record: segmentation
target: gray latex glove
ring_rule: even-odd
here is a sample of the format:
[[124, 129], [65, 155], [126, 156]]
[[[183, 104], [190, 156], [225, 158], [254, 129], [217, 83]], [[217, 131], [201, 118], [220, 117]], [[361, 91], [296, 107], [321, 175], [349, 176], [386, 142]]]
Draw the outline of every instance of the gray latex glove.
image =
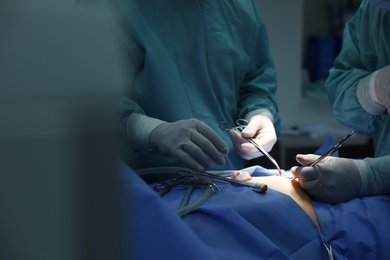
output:
[[360, 192], [362, 185], [362, 179], [357, 164], [364, 163], [360, 160], [332, 157], [327, 157], [313, 167], [305, 167], [314, 161], [320, 156], [311, 154], [303, 155], [298, 154], [295, 159], [303, 166], [299, 167], [295, 166], [291, 168], [291, 172], [298, 180], [302, 188], [314, 199], [318, 201], [334, 204], [352, 199], [360, 196]]
[[229, 150], [226, 143], [214, 130], [204, 123], [196, 119], [189, 119], [187, 120], [182, 120], [171, 123], [164, 122], [157, 126], [150, 134], [148, 140], [151, 148], [158, 151], [165, 156], [174, 157], [184, 163], [190, 168], [197, 171], [202, 171], [206, 168], [212, 168], [212, 160], [221, 166], [225, 163], [224, 154], [227, 154]]

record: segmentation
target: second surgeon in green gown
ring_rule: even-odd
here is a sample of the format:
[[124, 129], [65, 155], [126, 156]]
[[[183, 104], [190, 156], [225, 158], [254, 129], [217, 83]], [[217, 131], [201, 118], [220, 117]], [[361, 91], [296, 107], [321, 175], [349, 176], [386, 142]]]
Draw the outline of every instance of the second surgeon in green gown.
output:
[[[343, 46], [341, 52], [337, 58], [326, 82], [326, 87], [329, 98], [333, 106], [334, 116], [342, 123], [351, 128], [367, 133], [373, 137], [376, 158], [366, 158], [362, 160], [329, 157], [312, 167], [294, 167], [290, 170], [298, 179], [302, 187], [316, 200], [333, 203], [343, 202], [361, 196], [390, 194], [390, 65], [390, 0], [363, 0], [358, 10], [346, 26], [343, 36]], [[311, 155], [297, 155], [297, 161], [302, 165], [309, 165], [319, 156]]]

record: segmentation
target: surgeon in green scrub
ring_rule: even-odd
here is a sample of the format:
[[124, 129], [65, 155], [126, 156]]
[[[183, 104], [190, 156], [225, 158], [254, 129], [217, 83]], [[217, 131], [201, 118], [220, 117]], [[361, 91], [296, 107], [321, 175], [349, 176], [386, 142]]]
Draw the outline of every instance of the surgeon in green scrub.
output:
[[389, 113], [390, 109], [390, 0], [363, 0], [357, 12], [347, 26], [344, 32], [342, 50], [336, 60], [325, 85], [330, 100], [333, 105], [333, 110], [335, 118], [345, 125], [351, 128], [365, 133], [373, 137], [376, 157], [390, 154], [390, 117]]
[[[165, 166], [184, 166], [199, 171], [207, 169], [241, 169], [244, 165], [243, 159], [248, 160], [261, 156], [257, 149], [242, 137], [251, 137], [266, 150], [270, 151], [275, 143], [280, 129], [280, 120], [275, 96], [276, 88], [276, 72], [269, 50], [267, 33], [253, 0], [221, 0], [215, 1], [195, 0], [118, 0], [123, 36], [128, 53], [130, 83], [129, 88], [129, 95], [121, 100], [121, 123], [120, 128], [124, 161], [134, 169]], [[246, 118], [250, 123], [241, 134], [234, 131], [226, 132], [219, 128], [219, 122], [225, 121], [234, 126], [237, 119]]]
[[[343, 46], [341, 52], [336, 60], [325, 85], [329, 98], [333, 106], [334, 116], [343, 124], [351, 128], [365, 133], [373, 137], [376, 158], [366, 158], [362, 160], [329, 157], [313, 167], [294, 167], [290, 170], [298, 179], [302, 187], [316, 200], [333, 203], [345, 201], [361, 196], [390, 194], [390, 58], [390, 0], [363, 0], [358, 10], [346, 26], [343, 37]], [[297, 155], [297, 161], [304, 166], [310, 165], [319, 156], [311, 155]]]

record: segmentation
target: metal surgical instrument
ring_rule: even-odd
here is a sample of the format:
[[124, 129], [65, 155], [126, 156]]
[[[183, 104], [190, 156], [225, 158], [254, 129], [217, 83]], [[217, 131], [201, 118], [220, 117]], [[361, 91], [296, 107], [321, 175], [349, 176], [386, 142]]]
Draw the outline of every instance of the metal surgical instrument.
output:
[[357, 131], [353, 130], [349, 133], [344, 137], [343, 137], [341, 141], [340, 141], [336, 144], [330, 149], [327, 151], [321, 156], [316, 160], [309, 165], [309, 166], [313, 166], [320, 162], [321, 161], [325, 158], [330, 155], [336, 151], [341, 147], [343, 142], [353, 135], [353, 134]]
[[[249, 123], [250, 122], [245, 119], [237, 119], [236, 122], [237, 126], [233, 127], [228, 123], [224, 121], [220, 122], [219, 125], [220, 128], [225, 131], [228, 131], [232, 129], [240, 133], [244, 130], [244, 129]], [[278, 175], [282, 176], [283, 175], [281, 170], [278, 164], [275, 159], [258, 144], [251, 138], [244, 137], [250, 143], [254, 145], [257, 149], [259, 151], [270, 160], [277, 169], [278, 171]]]
[[269, 187], [265, 184], [261, 183], [255, 183], [242, 181], [229, 178], [215, 174], [211, 173], [203, 172], [187, 172], [181, 171], [177, 174], [183, 175], [187, 174], [193, 176], [200, 176], [212, 178], [229, 182], [235, 184], [243, 186], [251, 187], [253, 190], [259, 193], [265, 193]]

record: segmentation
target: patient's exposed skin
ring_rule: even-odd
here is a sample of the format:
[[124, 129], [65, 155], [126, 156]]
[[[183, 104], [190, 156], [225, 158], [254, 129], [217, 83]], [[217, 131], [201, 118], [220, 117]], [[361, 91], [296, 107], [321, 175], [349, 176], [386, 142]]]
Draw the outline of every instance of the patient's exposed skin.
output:
[[309, 216], [319, 229], [320, 229], [319, 223], [312, 202], [310, 198], [301, 187], [297, 181], [293, 179], [290, 179], [279, 176], [264, 176], [260, 177], [252, 177], [250, 182], [257, 183], [263, 183], [268, 185], [268, 188], [278, 191], [291, 197]]

